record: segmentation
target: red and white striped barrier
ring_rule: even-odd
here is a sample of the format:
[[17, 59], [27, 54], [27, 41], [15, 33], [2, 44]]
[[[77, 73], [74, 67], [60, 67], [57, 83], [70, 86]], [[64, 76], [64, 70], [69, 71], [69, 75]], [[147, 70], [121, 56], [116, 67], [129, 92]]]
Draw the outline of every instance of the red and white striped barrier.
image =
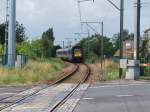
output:
[[141, 64], [142, 67], [150, 67], [150, 64]]

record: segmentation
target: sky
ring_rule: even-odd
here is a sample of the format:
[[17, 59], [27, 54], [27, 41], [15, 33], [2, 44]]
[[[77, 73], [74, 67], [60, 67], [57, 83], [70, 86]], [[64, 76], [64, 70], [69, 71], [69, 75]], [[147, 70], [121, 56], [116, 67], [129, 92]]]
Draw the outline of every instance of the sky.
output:
[[[66, 40], [66, 38], [78, 38], [80, 37], [74, 34], [80, 32], [81, 32], [79, 13], [78, 9], [77, 0], [17, 0], [17, 21], [18, 21], [23, 24], [26, 28], [26, 33], [30, 40], [36, 38], [40, 38], [42, 34], [42, 32], [46, 31], [49, 27], [53, 27], [56, 40], [56, 42], [59, 41]], [[104, 23], [104, 35], [105, 35], [111, 38], [115, 33], [119, 32], [119, 11], [112, 6], [112, 5], [107, 2], [107, 0], [95, 0], [95, 2], [90, 1], [81, 3], [82, 21], [103, 21]], [[124, 0], [125, 2], [125, 11], [124, 24], [124, 28], [129, 30], [131, 32], [135, 31], [134, 30], [134, 1], [136, 0]], [[150, 28], [150, 0], [141, 0], [143, 4], [142, 3], [141, 18], [141, 36], [143, 33], [145, 29]], [[0, 0], [0, 23], [4, 22], [5, 21], [6, 9], [6, 0]], [[101, 31], [101, 28], [99, 24], [91, 24], [91, 26], [99, 32]], [[119, 6], [119, 0], [111, 0], [118, 6]], [[83, 28], [83, 32], [87, 32], [87, 28], [84, 24]], [[90, 31], [90, 35], [91, 34], [95, 33], [91, 30]]]

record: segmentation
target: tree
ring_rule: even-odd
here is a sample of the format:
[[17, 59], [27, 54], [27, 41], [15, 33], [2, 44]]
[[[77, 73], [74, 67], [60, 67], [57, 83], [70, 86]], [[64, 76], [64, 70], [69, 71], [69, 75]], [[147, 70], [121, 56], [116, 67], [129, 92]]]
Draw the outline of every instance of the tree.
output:
[[[17, 43], [19, 43], [27, 40], [28, 38], [25, 33], [25, 26], [24, 28], [23, 24], [19, 24], [19, 22], [16, 22], [16, 39]], [[0, 43], [3, 44], [5, 43], [5, 33], [6, 23], [2, 23], [1, 25], [0, 23]]]
[[148, 55], [149, 51], [149, 38], [145, 33], [143, 40], [141, 41], [140, 54], [140, 58], [142, 63], [148, 63], [150, 59], [149, 58], [149, 53]]
[[0, 25], [0, 44], [4, 44], [5, 42], [5, 24], [4, 23]]
[[47, 31], [42, 34], [42, 49], [44, 57], [49, 58], [53, 56], [53, 52], [52, 54], [53, 50], [53, 46], [55, 38], [54, 37], [53, 29], [51, 28], [50, 27]]
[[40, 58], [44, 57], [43, 54], [42, 43], [42, 39], [36, 39], [38, 40], [33, 40], [31, 43], [31, 50], [30, 57], [36, 59], [36, 58]]
[[3, 45], [0, 44], [0, 55], [4, 54], [3, 53]]
[[[20, 54], [26, 55], [30, 58], [32, 59], [45, 58], [49, 58], [53, 56], [53, 58], [56, 54], [55, 49], [56, 49], [60, 46], [53, 46], [54, 41], [53, 30], [51, 27], [50, 29], [49, 29], [45, 32], [42, 34], [42, 38], [40, 39], [32, 40], [31, 42], [20, 40], [20, 41], [17, 45], [17, 53]], [[19, 26], [21, 27], [17, 29], [21, 31], [23, 30], [21, 26]], [[23, 37], [23, 32], [21, 36]], [[22, 41], [24, 42], [21, 42]]]
[[42, 58], [43, 57], [42, 52], [42, 40], [40, 39], [35, 39], [37, 40], [32, 40], [32, 42], [27, 42], [29, 41], [18, 43], [17, 46], [17, 54], [27, 55], [29, 58], [33, 59]]
[[96, 34], [94, 35], [90, 36], [92, 37], [82, 39], [79, 43], [79, 44], [84, 50], [84, 55], [86, 59], [91, 59], [92, 62], [97, 58], [101, 56], [101, 42], [102, 38], [103, 38], [104, 46], [104, 55], [109, 56], [113, 56], [114, 52], [114, 49], [113, 44], [108, 37], [105, 36], [103, 37], [100, 35]]
[[[120, 33], [116, 33], [118, 34], [114, 34], [113, 39], [112, 39], [115, 49], [116, 52], [119, 48], [120, 40]], [[124, 30], [123, 35], [123, 41], [128, 40], [133, 40], [134, 38], [134, 34], [133, 33], [129, 33], [129, 31], [128, 30]]]
[[46, 38], [51, 41], [54, 42], [55, 39], [53, 31], [53, 28], [49, 28], [47, 31], [42, 34], [42, 39], [45, 38]]
[[17, 43], [23, 42], [27, 40], [28, 38], [25, 33], [26, 28], [22, 25], [24, 24], [19, 24], [19, 22], [16, 22], [16, 39]]
[[61, 49], [61, 46], [57, 45], [55, 46], [53, 46], [52, 53], [52, 57], [56, 57], [56, 51], [59, 49]]

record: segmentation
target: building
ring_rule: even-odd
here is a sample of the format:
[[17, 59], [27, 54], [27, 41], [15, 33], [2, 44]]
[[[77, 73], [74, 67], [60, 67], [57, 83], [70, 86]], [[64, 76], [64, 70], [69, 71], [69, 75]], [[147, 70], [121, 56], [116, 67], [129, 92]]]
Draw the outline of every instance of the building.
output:
[[[133, 59], [134, 47], [134, 41], [132, 40], [127, 40], [123, 41], [123, 58], [126, 59]], [[119, 57], [120, 51], [119, 49], [115, 54], [114, 56], [117, 57]]]
[[148, 42], [147, 46], [148, 54], [150, 54], [150, 28], [146, 30], [145, 33], [145, 37], [147, 38]]

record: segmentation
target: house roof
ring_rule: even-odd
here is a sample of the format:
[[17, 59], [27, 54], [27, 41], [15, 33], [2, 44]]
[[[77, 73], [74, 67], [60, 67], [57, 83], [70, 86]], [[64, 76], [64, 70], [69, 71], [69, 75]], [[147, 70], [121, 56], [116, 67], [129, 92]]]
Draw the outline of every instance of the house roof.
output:
[[150, 31], [150, 28], [146, 30], [145, 31], [144, 33], [148, 33], [147, 32]]

